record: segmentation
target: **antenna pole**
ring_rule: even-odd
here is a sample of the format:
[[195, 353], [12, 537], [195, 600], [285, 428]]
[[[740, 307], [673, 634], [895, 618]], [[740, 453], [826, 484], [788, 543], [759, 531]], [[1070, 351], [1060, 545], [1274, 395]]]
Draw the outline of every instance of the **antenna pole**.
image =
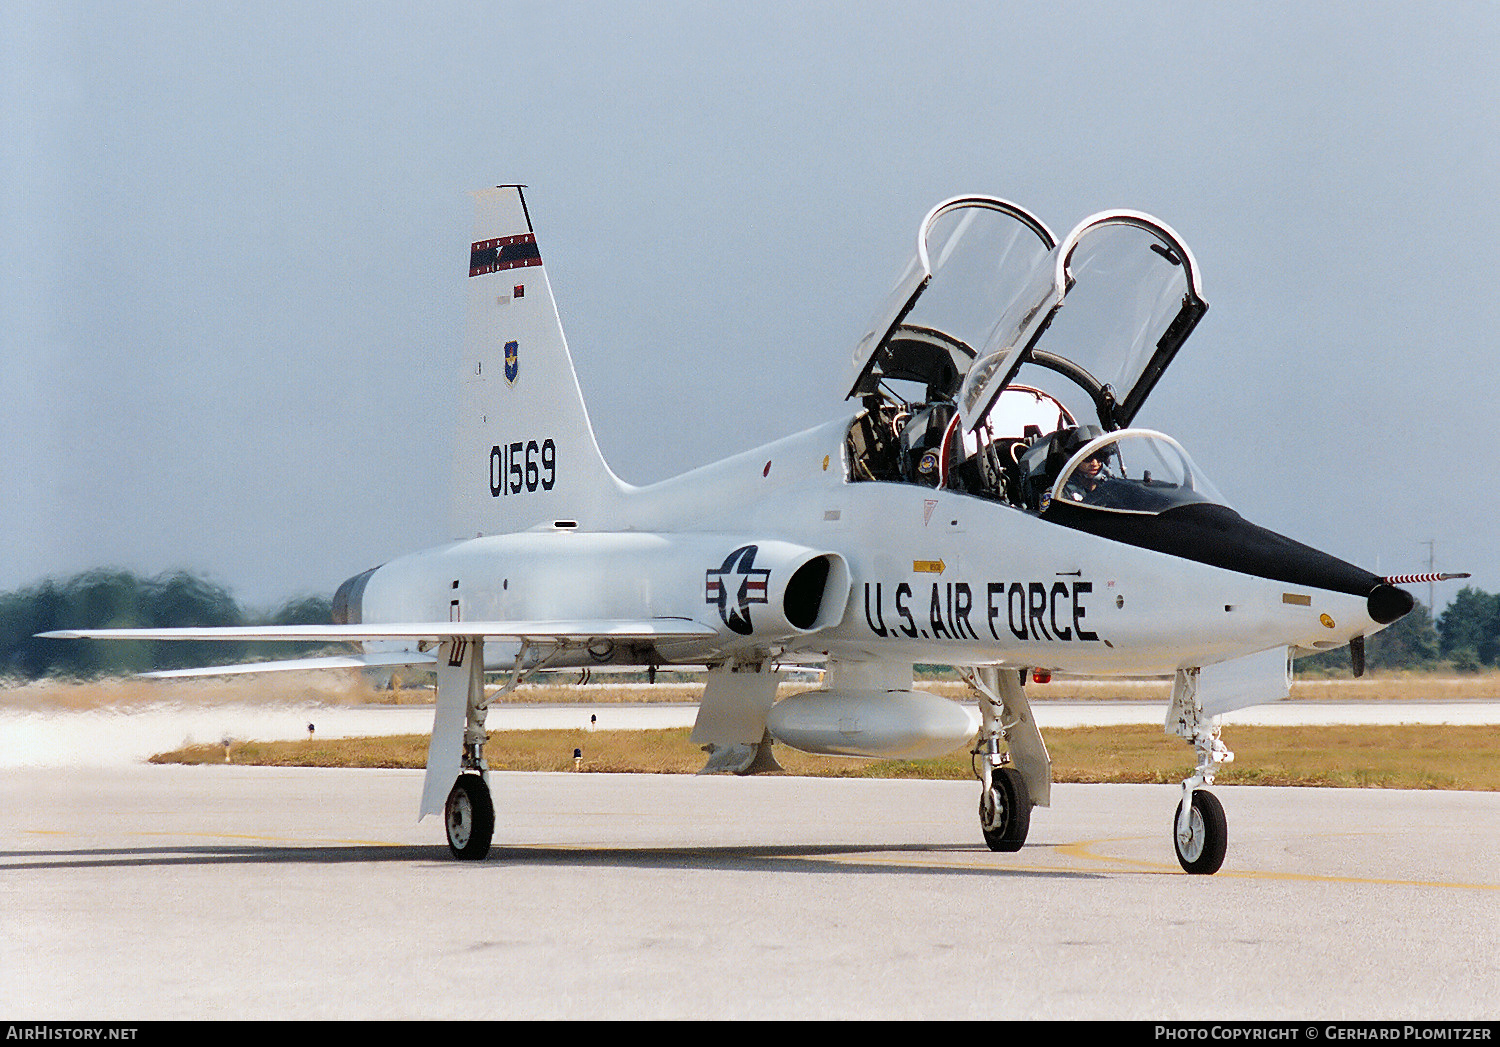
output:
[[[1428, 574], [1435, 573], [1435, 539], [1428, 539], [1418, 544], [1426, 544], [1429, 550], [1428, 563]], [[1433, 581], [1428, 581], [1429, 596], [1428, 607], [1430, 616], [1435, 616]]]

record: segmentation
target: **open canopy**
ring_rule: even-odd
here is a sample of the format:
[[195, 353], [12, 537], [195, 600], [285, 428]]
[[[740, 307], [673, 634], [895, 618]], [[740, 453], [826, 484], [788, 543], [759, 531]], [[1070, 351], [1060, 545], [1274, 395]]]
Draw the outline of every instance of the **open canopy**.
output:
[[[967, 429], [978, 429], [1001, 394], [1027, 364], [1051, 372], [1082, 392], [1106, 431], [1128, 426], [1205, 310], [1193, 257], [1174, 232], [1151, 216], [1131, 211], [1106, 211], [1084, 220], [1060, 243], [1042, 221], [1016, 205], [997, 198], [973, 196], [944, 201], [927, 214], [919, 231], [917, 254], [855, 348], [850, 396], [869, 396], [889, 380], [917, 382], [927, 386], [925, 400], [954, 403]], [[1029, 373], [1027, 384], [1044, 384]]]

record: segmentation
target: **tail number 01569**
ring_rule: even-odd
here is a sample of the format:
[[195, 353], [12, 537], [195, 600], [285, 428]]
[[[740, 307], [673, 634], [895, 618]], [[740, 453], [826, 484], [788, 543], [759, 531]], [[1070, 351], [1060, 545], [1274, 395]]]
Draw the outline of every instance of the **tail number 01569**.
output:
[[495, 497], [541, 490], [551, 491], [556, 481], [556, 449], [553, 439], [548, 438], [539, 442], [535, 440], [515, 441], [508, 444], [491, 446], [489, 466], [489, 479], [490, 493]]

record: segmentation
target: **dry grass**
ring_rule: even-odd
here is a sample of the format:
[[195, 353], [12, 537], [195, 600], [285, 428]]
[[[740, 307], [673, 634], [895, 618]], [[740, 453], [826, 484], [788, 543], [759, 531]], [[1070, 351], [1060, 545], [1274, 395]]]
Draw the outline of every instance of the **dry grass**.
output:
[[[1492, 727], [1404, 725], [1392, 726], [1237, 727], [1226, 740], [1237, 757], [1217, 777], [1221, 784], [1245, 784], [1487, 790], [1500, 790], [1500, 732]], [[582, 770], [592, 772], [693, 773], [703, 766], [705, 755], [688, 740], [689, 729], [636, 731], [581, 731], [571, 730], [492, 732], [485, 754], [496, 771], [573, 771], [575, 747], [583, 751]], [[1177, 783], [1192, 773], [1192, 753], [1182, 741], [1151, 725], [1051, 730], [1045, 735], [1058, 782]], [[235, 764], [422, 768], [426, 761], [426, 736], [234, 744], [231, 755]], [[922, 761], [886, 761], [815, 757], [777, 746], [775, 756], [788, 774], [815, 776], [969, 779], [972, 775], [967, 754]], [[225, 751], [219, 746], [199, 746], [153, 757], [153, 762], [223, 763]]]
[[[82, 710], [104, 707], [126, 709], [161, 704], [186, 706], [243, 703], [294, 703], [303, 705], [432, 704], [431, 687], [405, 687], [395, 690], [374, 687], [357, 672], [307, 672], [159, 681], [136, 678], [117, 678], [94, 681], [43, 680], [0, 687], [0, 702], [13, 708]], [[1294, 682], [1292, 698], [1311, 701], [1454, 700], [1500, 700], [1500, 672], [1452, 676], [1416, 673], [1373, 675], [1360, 679], [1307, 679]], [[672, 677], [656, 683], [607, 681], [580, 686], [568, 680], [523, 685], [501, 699], [505, 704], [595, 704], [692, 703], [701, 696], [703, 682]], [[1055, 678], [1050, 684], [1029, 686], [1030, 700], [1145, 700], [1166, 703], [1171, 691], [1170, 679], [1073, 679]], [[967, 698], [969, 690], [956, 680], [922, 680], [920, 687], [953, 698]], [[782, 684], [782, 696], [816, 685], [802, 682]]]
[[[1238, 756], [1218, 777], [1223, 783], [1500, 789], [1500, 731], [1492, 727], [1406, 726], [1230, 727], [1225, 740]], [[316, 705], [431, 704], [431, 688], [374, 689], [356, 673], [299, 673], [173, 681], [118, 679], [85, 682], [45, 681], [0, 687], [0, 704], [17, 709], [85, 710], [105, 707], [126, 710], [164, 704], [187, 706], [245, 703]], [[583, 770], [692, 774], [705, 759], [683, 729], [662, 731], [571, 731], [493, 732], [486, 753], [495, 769], [572, 771], [574, 747], [584, 750]], [[1049, 730], [1046, 734], [1057, 781], [1176, 782], [1190, 774], [1192, 761], [1189, 747], [1153, 726]], [[426, 765], [426, 736], [234, 744], [235, 763], [418, 768]], [[1319, 679], [1296, 682], [1293, 697], [1303, 700], [1356, 701], [1409, 700], [1493, 700], [1500, 697], [1500, 672], [1449, 677], [1421, 674], [1373, 675], [1360, 680]], [[651, 685], [608, 681], [583, 687], [557, 683], [523, 686], [504, 700], [524, 703], [693, 702], [703, 684], [670, 680]], [[775, 755], [789, 774], [967, 779], [971, 774], [966, 753], [936, 761], [898, 762], [812, 757], [778, 746]], [[1171, 684], [1163, 680], [1059, 680], [1029, 687], [1031, 700], [1167, 700]], [[208, 746], [158, 756], [157, 761], [223, 763], [223, 748]], [[923, 687], [953, 697], [965, 697], [966, 689], [956, 681], [926, 681]], [[801, 683], [785, 685], [783, 694], [808, 688]]]
[[1453, 701], [1462, 700], [1494, 700], [1500, 697], [1500, 673], [1488, 672], [1450, 676], [1420, 673], [1395, 673], [1387, 675], [1372, 675], [1359, 679], [1317, 679], [1295, 680], [1291, 698], [1299, 700], [1331, 700], [1352, 701], [1413, 700]]

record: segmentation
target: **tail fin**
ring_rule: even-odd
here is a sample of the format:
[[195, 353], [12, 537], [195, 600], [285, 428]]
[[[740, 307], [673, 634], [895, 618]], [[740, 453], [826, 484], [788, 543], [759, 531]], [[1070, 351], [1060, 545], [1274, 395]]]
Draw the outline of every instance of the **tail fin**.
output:
[[593, 529], [607, 527], [624, 487], [604, 462], [590, 424], [520, 186], [503, 186], [476, 192], [476, 222], [469, 266], [467, 320], [457, 436], [453, 513], [456, 535], [466, 537], [557, 525]]

